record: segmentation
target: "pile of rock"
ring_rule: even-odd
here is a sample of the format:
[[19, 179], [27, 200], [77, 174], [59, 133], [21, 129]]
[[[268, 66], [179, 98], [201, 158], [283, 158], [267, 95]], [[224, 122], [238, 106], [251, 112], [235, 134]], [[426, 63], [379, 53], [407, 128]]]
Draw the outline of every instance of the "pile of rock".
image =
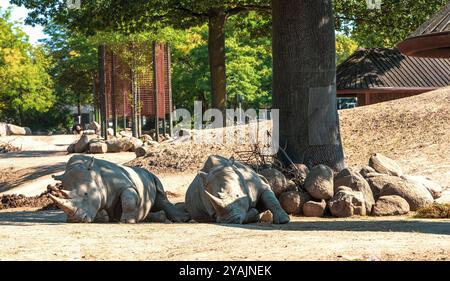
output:
[[435, 199], [440, 198], [443, 188], [438, 184], [425, 177], [404, 175], [400, 166], [393, 160], [378, 153], [371, 156], [369, 160], [369, 166], [363, 167], [359, 172], [348, 168], [344, 169], [338, 173], [334, 173], [332, 169], [324, 165], [315, 166], [310, 170], [302, 164], [291, 165], [287, 172], [283, 173], [273, 168], [263, 170], [260, 172], [268, 181], [284, 210], [291, 215], [301, 215], [311, 217], [321, 217], [327, 215], [337, 217], [366, 216], [364, 215], [381, 216], [402, 215], [433, 203]]
[[32, 131], [30, 129], [26, 127], [22, 127], [11, 124], [4, 123], [0, 123], [0, 137], [3, 136], [20, 135], [31, 135], [32, 133]]
[[83, 153], [102, 154], [107, 153], [130, 152], [136, 152], [136, 150], [144, 145], [143, 141], [141, 140], [125, 134], [118, 134], [118, 137], [112, 137], [110, 136], [108, 140], [99, 139], [98, 135], [88, 131], [86, 131], [81, 135], [80, 139], [70, 145], [67, 149], [67, 153]]

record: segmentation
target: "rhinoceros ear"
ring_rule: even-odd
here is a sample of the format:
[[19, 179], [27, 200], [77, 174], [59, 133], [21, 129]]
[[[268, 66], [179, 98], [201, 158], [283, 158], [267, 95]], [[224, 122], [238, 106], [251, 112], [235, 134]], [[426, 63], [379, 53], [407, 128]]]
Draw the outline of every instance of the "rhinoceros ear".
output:
[[207, 185], [207, 180], [208, 174], [202, 171], [199, 171], [198, 174], [201, 180], [204, 187]]
[[219, 198], [213, 195], [206, 190], [205, 189], [205, 193], [210, 202], [214, 209], [217, 213], [223, 213], [225, 209], [227, 206], [222, 199]]

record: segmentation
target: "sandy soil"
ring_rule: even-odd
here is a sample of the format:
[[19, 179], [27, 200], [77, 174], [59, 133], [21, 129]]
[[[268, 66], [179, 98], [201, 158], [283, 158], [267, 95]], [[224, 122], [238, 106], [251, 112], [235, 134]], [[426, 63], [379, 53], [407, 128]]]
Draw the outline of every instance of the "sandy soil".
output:
[[[7, 260], [327, 260], [450, 260], [450, 219], [424, 220], [414, 219], [410, 216], [379, 218], [370, 217], [345, 219], [323, 218], [292, 218], [292, 223], [285, 225], [255, 224], [246, 225], [187, 224], [162, 224], [148, 223], [135, 225], [115, 224], [94, 224], [84, 225], [64, 223], [65, 215], [60, 211], [38, 211], [30, 208], [0, 210], [0, 260]], [[450, 203], [450, 105], [450, 88], [401, 100], [340, 112], [343, 139], [348, 163], [352, 166], [366, 164], [370, 153], [381, 152], [399, 161], [406, 173], [427, 175], [447, 188], [441, 201]], [[44, 190], [50, 175], [62, 171], [70, 155], [65, 155], [65, 147], [73, 141], [73, 136], [52, 136], [48, 137], [23, 137], [14, 139], [15, 143], [22, 144], [23, 152], [0, 155], [0, 192], [32, 194]], [[183, 202], [185, 190], [195, 175], [195, 171], [164, 172], [159, 166], [158, 173], [167, 191], [171, 191], [170, 201]], [[133, 153], [106, 154], [99, 157], [122, 164], [135, 158]], [[151, 170], [151, 165], [145, 165]]]
[[65, 215], [59, 211], [37, 212], [16, 210], [0, 211], [0, 260], [232, 260], [450, 260], [450, 220], [417, 220], [404, 217], [335, 219], [316, 219], [296, 218], [288, 225], [254, 224], [247, 225], [177, 224], [162, 224], [150, 223], [134, 225], [118, 224], [64, 224]]

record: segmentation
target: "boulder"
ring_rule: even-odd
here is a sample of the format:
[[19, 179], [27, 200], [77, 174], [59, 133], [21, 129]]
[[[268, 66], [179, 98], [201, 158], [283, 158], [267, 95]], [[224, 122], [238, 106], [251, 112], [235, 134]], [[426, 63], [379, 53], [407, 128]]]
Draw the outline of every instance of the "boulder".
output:
[[363, 194], [364, 200], [366, 207], [366, 213], [370, 215], [373, 205], [375, 204], [375, 200], [371, 189], [368, 183], [360, 174], [349, 169], [345, 168], [336, 175], [334, 179], [334, 189], [336, 193], [337, 187], [344, 186], [349, 187], [355, 191], [359, 191]]
[[67, 152], [70, 154], [75, 153], [75, 143], [70, 144], [67, 148]]
[[401, 178], [392, 176], [384, 175], [380, 175], [382, 176], [376, 176], [367, 178], [367, 181], [372, 191], [375, 201], [380, 197], [380, 193], [383, 188], [387, 183], [392, 182], [396, 182]]
[[359, 215], [363, 216], [366, 215], [366, 208], [362, 192], [352, 190], [350, 187], [341, 186], [343, 187], [338, 187], [337, 191], [333, 197], [328, 203], [332, 215], [336, 217], [350, 217], [354, 215]]
[[313, 198], [320, 200], [324, 199], [327, 200], [333, 197], [334, 192], [333, 189], [333, 170], [325, 165], [318, 165], [311, 169], [305, 180], [304, 187]]
[[280, 195], [279, 200], [280, 204], [285, 211], [289, 214], [295, 215], [299, 215], [302, 213], [302, 209], [304, 204], [311, 199], [310, 195], [306, 192], [290, 191], [286, 191], [288, 192], [284, 192]]
[[84, 130], [83, 133], [83, 135], [92, 135], [90, 136], [95, 135], [96, 135], [96, 131], [92, 130]]
[[113, 135], [114, 137], [114, 129], [112, 128], [107, 128], [107, 135], [112, 137]]
[[101, 125], [98, 122], [94, 121], [89, 124], [89, 129], [95, 131], [95, 133], [99, 133], [101, 129]]
[[125, 131], [123, 130], [119, 132], [119, 135], [123, 137], [132, 137], [132, 132], [128, 131]]
[[108, 145], [104, 142], [97, 141], [97, 142], [90, 143], [89, 147], [89, 151], [94, 154], [102, 154], [107, 153]]
[[7, 130], [6, 128], [7, 134], [8, 135], [27, 135], [27, 130], [23, 127], [18, 126], [11, 124], [7, 124]]
[[364, 166], [364, 168], [363, 166], [359, 172], [365, 179], [370, 173], [374, 173], [376, 172], [372, 167], [368, 166]]
[[283, 192], [292, 191], [299, 191], [299, 189], [296, 183], [292, 180], [287, 180], [287, 186], [285, 191]]
[[402, 178], [408, 181], [415, 183], [416, 185], [420, 185], [427, 189], [430, 193], [434, 199], [440, 198], [442, 195], [443, 189], [441, 185], [424, 176], [415, 176], [406, 175], [402, 176]]
[[144, 143], [148, 142], [149, 141], [153, 141], [153, 139], [150, 135], [146, 134], [143, 134], [141, 138]]
[[7, 136], [7, 124], [5, 123], [0, 122], [0, 137], [5, 136]]
[[259, 172], [259, 174], [265, 177], [276, 196], [278, 197], [285, 191], [288, 186], [287, 185], [287, 180], [283, 173], [282, 173], [276, 169], [272, 168], [268, 168], [263, 170]]
[[420, 208], [433, 203], [433, 198], [428, 190], [424, 187], [398, 177], [390, 177], [385, 179], [385, 183], [386, 182], [380, 192], [380, 197], [384, 196], [393, 195], [397, 195], [405, 199], [408, 203], [412, 212]]
[[379, 153], [375, 153], [377, 154], [372, 155], [369, 160], [369, 166], [373, 168], [376, 172], [395, 176], [401, 176], [402, 174], [402, 170], [400, 166], [392, 159], [385, 156]]
[[83, 134], [77, 142], [75, 143], [74, 148], [74, 152], [77, 153], [83, 153], [87, 151], [89, 147], [89, 142], [90, 144], [91, 138], [90, 139], [89, 135]]
[[32, 132], [30, 128], [26, 127], [24, 127], [26, 134], [27, 135], [32, 135]]
[[287, 171], [288, 177], [293, 180], [297, 184], [303, 186], [306, 178], [309, 173], [309, 169], [306, 165], [302, 164], [292, 164], [288, 166]]
[[303, 215], [307, 217], [323, 217], [325, 212], [326, 207], [326, 203], [325, 200], [321, 200], [320, 202], [313, 201], [309, 201], [304, 204], [303, 207]]
[[259, 221], [262, 223], [272, 223], [273, 221], [273, 215], [270, 210], [268, 210], [264, 212], [259, 215], [260, 217]]
[[372, 213], [373, 216], [387, 216], [400, 215], [407, 214], [410, 210], [409, 204], [406, 200], [399, 196], [395, 195], [389, 196], [383, 196], [379, 198], [373, 208]]

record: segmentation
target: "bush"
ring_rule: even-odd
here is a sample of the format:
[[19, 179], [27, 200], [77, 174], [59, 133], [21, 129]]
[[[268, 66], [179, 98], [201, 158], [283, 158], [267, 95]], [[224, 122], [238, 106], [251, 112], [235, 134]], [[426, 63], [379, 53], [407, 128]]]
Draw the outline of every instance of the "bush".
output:
[[434, 203], [431, 205], [429, 205], [421, 208], [417, 210], [415, 217], [416, 218], [450, 218], [450, 203], [442, 204], [438, 203]]

